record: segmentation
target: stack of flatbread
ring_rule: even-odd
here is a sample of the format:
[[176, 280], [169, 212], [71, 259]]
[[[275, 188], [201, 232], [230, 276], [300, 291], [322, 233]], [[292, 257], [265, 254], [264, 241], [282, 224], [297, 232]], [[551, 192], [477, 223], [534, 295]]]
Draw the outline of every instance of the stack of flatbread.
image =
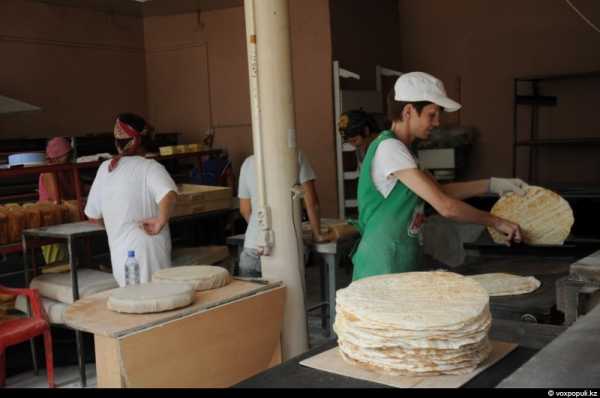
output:
[[347, 362], [376, 371], [392, 375], [427, 376], [470, 373], [487, 358], [491, 350], [488, 334], [491, 324], [488, 293], [476, 281], [451, 272], [414, 272], [376, 276], [360, 280], [337, 292], [337, 314], [334, 325], [341, 355]]
[[[518, 224], [522, 230], [524, 242], [531, 245], [562, 245], [568, 236], [574, 223], [573, 212], [568, 202], [559, 195], [549, 190], [535, 186], [529, 186], [525, 196], [520, 196], [514, 193], [510, 193], [502, 197], [492, 208], [491, 213], [496, 216]], [[496, 243], [505, 244], [507, 240], [504, 235], [492, 228], [488, 228], [491, 236]]]

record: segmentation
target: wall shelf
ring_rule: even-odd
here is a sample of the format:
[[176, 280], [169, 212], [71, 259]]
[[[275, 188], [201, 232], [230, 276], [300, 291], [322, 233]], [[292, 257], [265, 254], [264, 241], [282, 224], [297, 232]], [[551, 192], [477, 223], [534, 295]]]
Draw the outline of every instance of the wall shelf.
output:
[[[83, 209], [83, 197], [82, 186], [80, 178], [80, 170], [85, 169], [93, 169], [97, 168], [102, 164], [103, 160], [94, 162], [61, 164], [30, 167], [14, 167], [0, 170], [0, 179], [33, 174], [38, 174], [47, 172], [70, 171], [73, 176], [75, 187], [76, 197], [79, 207], [81, 219], [86, 219]], [[179, 154], [164, 156], [158, 156], [148, 157], [159, 161], [163, 161], [177, 159], [196, 158], [200, 168], [202, 163], [202, 157], [222, 153], [222, 149], [214, 149], [196, 152]], [[0, 245], [0, 254], [4, 254], [17, 253], [21, 252], [21, 242], [16, 242], [6, 245]]]
[[[518, 148], [526, 148], [529, 156], [528, 163], [528, 182], [537, 183], [537, 152], [543, 147], [552, 147], [556, 148], [567, 147], [579, 147], [600, 145], [600, 134], [595, 137], [546, 138], [540, 135], [539, 116], [539, 108], [546, 106], [558, 106], [558, 100], [557, 96], [540, 95], [540, 84], [544, 82], [565, 80], [600, 79], [600, 70], [582, 73], [519, 77], [514, 79], [513, 86], [513, 142], [512, 175], [517, 178], [517, 162]], [[528, 138], [520, 138], [518, 132], [518, 119], [517, 114], [520, 106], [528, 106], [530, 111], [530, 124]], [[520, 94], [519, 90], [523, 85], [528, 86], [527, 95]]]
[[557, 146], [568, 145], [572, 146], [581, 145], [600, 145], [600, 137], [591, 137], [589, 138], [580, 138], [558, 139], [540, 139], [521, 141], [517, 141], [515, 145], [523, 147], [524, 146], [550, 146], [559, 145]]

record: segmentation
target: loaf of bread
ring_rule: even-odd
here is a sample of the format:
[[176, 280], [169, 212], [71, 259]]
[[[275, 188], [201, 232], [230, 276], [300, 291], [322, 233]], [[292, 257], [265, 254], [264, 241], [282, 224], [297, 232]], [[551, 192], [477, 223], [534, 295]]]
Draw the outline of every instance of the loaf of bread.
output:
[[7, 211], [4, 207], [0, 206], [0, 245], [4, 245], [8, 244], [8, 220]]
[[26, 225], [26, 215], [24, 210], [19, 206], [12, 206], [8, 208], [7, 218], [8, 222], [8, 243], [13, 243], [20, 242], [23, 229], [25, 229]]
[[81, 221], [81, 218], [79, 210], [79, 206], [77, 200], [69, 200], [63, 202], [66, 207], [67, 207], [69, 215], [68, 216], [68, 221], [64, 221], [67, 222], [77, 222]]
[[61, 219], [63, 224], [66, 223], [70, 223], [71, 215], [68, 207], [64, 202], [58, 205], [58, 206], [61, 212]]
[[41, 212], [42, 218], [42, 222], [43, 226], [50, 226], [60, 224], [62, 224], [62, 220], [63, 216], [60, 206], [50, 202], [40, 202], [38, 205]]
[[30, 229], [34, 228], [38, 228], [42, 226], [42, 217], [41, 212], [38, 205], [33, 203], [26, 203], [22, 207], [26, 215], [26, 228]]

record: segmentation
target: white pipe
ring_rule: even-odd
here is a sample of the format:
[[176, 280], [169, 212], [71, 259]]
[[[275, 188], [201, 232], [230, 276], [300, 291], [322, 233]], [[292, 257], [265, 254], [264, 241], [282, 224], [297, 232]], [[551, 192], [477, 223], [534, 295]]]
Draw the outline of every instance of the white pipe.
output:
[[261, 112], [258, 85], [258, 65], [256, 39], [256, 34], [254, 8], [254, 0], [246, 0], [244, 5], [245, 7], [245, 16], [249, 73], [250, 94], [251, 106], [251, 114], [253, 137], [254, 156], [256, 161], [258, 192], [258, 203], [260, 208], [266, 208], [266, 191], [264, 179], [264, 170], [262, 138], [261, 127]]
[[[262, 146], [261, 160], [257, 157], [257, 171], [263, 168], [266, 197], [267, 209], [266, 219], [272, 224], [273, 246], [272, 254], [261, 258], [263, 278], [282, 280], [287, 288], [282, 339], [282, 353], [285, 360], [305, 352], [308, 348], [308, 339], [304, 295], [304, 266], [300, 255], [302, 246], [300, 216], [299, 212], [294, 210], [294, 200], [292, 196], [292, 189], [298, 178], [298, 160], [295, 130], [288, 0], [245, 0], [248, 39], [249, 71], [251, 82], [253, 109], [253, 130], [254, 142]], [[257, 83], [252, 89], [253, 81]]]

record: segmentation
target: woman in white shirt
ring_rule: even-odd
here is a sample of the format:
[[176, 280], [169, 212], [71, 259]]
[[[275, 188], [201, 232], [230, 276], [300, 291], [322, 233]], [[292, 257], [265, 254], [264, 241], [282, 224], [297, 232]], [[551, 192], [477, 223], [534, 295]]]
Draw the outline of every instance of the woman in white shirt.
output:
[[164, 167], [156, 161], [144, 157], [152, 128], [144, 119], [134, 114], [125, 113], [118, 116], [114, 128], [115, 141], [119, 154], [101, 164], [91, 188], [84, 213], [92, 220], [104, 225], [107, 232], [112, 264], [113, 274], [120, 286], [125, 286], [125, 273], [124, 266], [129, 250], [134, 250], [136, 259], [140, 266], [140, 281], [144, 283], [150, 281], [153, 272], [171, 266], [171, 238], [168, 224], [177, 196], [176, 185]]

